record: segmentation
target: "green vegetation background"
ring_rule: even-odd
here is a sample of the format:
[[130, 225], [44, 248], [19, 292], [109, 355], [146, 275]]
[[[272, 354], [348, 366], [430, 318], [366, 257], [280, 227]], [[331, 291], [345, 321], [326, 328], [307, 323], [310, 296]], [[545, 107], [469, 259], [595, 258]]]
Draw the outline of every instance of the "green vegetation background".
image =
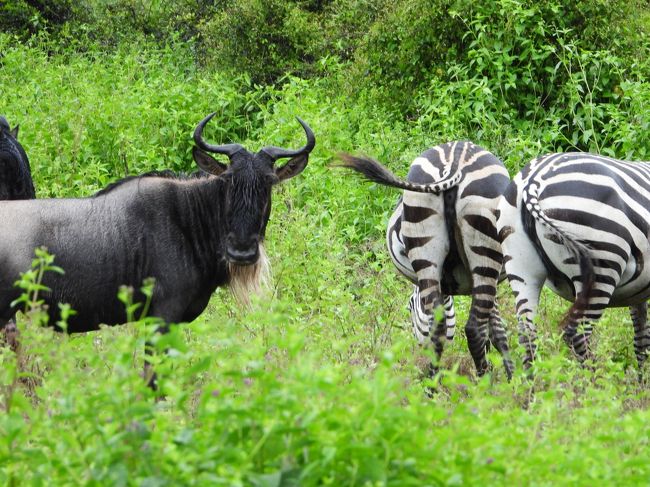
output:
[[501, 287], [500, 299], [519, 369], [514, 381], [506, 383], [497, 354], [490, 353], [495, 372], [480, 380], [475, 377], [462, 331], [468, 300], [456, 299], [460, 330], [442, 360], [447, 371], [433, 399], [425, 396], [421, 368], [432, 355], [414, 345], [406, 307], [410, 286], [396, 274], [384, 250], [383, 230], [398, 194], [329, 167], [339, 150], [368, 153], [403, 176], [412, 158], [430, 146], [456, 139], [472, 139], [500, 156], [513, 174], [533, 156], [551, 151], [585, 150], [632, 159], [650, 158], [649, 7], [644, 1], [414, 0], [193, 1], [139, 0], [0, 1], [0, 113], [20, 129], [19, 138], [30, 156], [38, 197], [83, 197], [125, 175], [165, 168], [191, 172], [191, 131], [207, 112], [219, 112], [207, 136], [216, 142], [238, 141], [255, 150], [266, 144], [294, 146], [304, 143], [296, 114], [310, 123], [319, 141], [305, 173], [277, 189], [267, 240], [274, 273], [272, 294], [248, 313], [237, 309], [227, 291], [219, 289], [206, 312], [193, 324], [178, 326], [159, 344], [172, 350], [158, 365], [166, 401], [156, 403], [140, 378], [143, 344], [148, 332], [142, 322], [81, 336], [65, 336], [35, 326], [31, 314], [20, 319], [24, 348], [18, 356], [0, 349], [0, 482], [4, 485], [243, 485], [266, 486], [329, 485], [648, 485], [650, 420], [648, 386], [639, 383], [632, 346], [632, 326], [626, 310], [610, 310], [596, 328], [594, 369], [580, 369], [560, 342], [556, 326], [567, 304], [545, 293], [540, 313], [541, 351], [534, 381], [522, 377], [508, 286]]

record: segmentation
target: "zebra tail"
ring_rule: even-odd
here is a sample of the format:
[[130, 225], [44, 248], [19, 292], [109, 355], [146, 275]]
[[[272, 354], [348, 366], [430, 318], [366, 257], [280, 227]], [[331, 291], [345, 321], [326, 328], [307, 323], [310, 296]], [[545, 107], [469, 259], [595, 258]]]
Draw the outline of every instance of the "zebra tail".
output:
[[338, 157], [342, 162], [334, 166], [339, 167], [344, 167], [360, 173], [366, 180], [383, 185], [421, 193], [432, 193], [437, 194], [450, 188], [457, 185], [460, 181], [463, 173], [459, 171], [444, 180], [429, 184], [420, 184], [402, 180], [397, 177], [388, 169], [379, 162], [369, 158], [359, 157], [344, 153], [339, 153]]
[[523, 201], [526, 208], [533, 217], [536, 220], [552, 231], [574, 256], [579, 264], [581, 276], [580, 280], [582, 287], [581, 292], [577, 294], [575, 301], [567, 313], [562, 320], [560, 326], [563, 329], [571, 323], [583, 316], [588, 307], [590, 297], [592, 293], [595, 282], [595, 274], [588, 247], [579, 242], [561, 229], [548, 217], [540, 206], [536, 192], [537, 188], [529, 184], [525, 189], [523, 196]]

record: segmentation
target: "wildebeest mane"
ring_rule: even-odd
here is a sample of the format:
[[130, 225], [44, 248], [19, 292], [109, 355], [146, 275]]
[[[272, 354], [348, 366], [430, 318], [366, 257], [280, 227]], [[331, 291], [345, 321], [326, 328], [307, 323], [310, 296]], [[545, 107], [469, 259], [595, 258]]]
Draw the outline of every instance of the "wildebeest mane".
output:
[[200, 179], [209, 177], [211, 175], [201, 170], [195, 171], [188, 173], [177, 172], [167, 169], [166, 170], [152, 171], [139, 175], [128, 176], [109, 184], [104, 188], [93, 194], [92, 197], [96, 197], [104, 195], [111, 192], [117, 188], [133, 180], [147, 178], [158, 178], [182, 180]]

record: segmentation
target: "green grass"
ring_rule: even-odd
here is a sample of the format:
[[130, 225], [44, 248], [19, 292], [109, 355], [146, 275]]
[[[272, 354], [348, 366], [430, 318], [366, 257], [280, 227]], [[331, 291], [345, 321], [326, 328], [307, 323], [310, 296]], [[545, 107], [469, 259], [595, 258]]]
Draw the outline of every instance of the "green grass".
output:
[[[15, 46], [1, 35], [0, 113], [21, 126], [20, 137], [31, 160], [39, 197], [85, 196], [125, 174], [163, 168], [191, 170], [191, 131], [205, 113], [220, 111], [209, 138], [238, 141], [255, 150], [267, 144], [297, 146], [304, 142], [296, 114], [308, 122], [316, 132], [317, 146], [303, 175], [278, 187], [266, 240], [274, 271], [272, 296], [257, 303], [253, 312], [239, 311], [226, 290], [218, 290], [206, 312], [194, 323], [177, 326], [159, 345], [172, 351], [156, 360], [165, 400], [157, 403], [141, 379], [144, 342], [149, 333], [141, 322], [78, 336], [60, 335], [20, 319], [24, 348], [18, 356], [0, 349], [0, 482], [4, 485], [249, 485], [261, 486], [322, 485], [648, 485], [650, 432], [649, 391], [637, 381], [630, 320], [625, 310], [610, 310], [595, 329], [593, 370], [579, 367], [560, 339], [557, 325], [568, 304], [544, 292], [539, 318], [540, 356], [533, 381], [523, 377], [510, 295], [506, 285], [500, 288], [500, 299], [518, 368], [513, 382], [506, 382], [498, 354], [490, 352], [495, 372], [477, 380], [461, 328], [469, 310], [466, 298], [457, 300], [459, 332], [442, 359], [446, 371], [435, 395], [428, 399], [421, 371], [432, 355], [414, 344], [406, 306], [411, 286], [397, 275], [384, 249], [383, 230], [398, 194], [375, 185], [362, 183], [330, 165], [339, 149], [373, 154], [403, 176], [413, 156], [456, 132], [427, 132], [429, 121], [401, 121], [366, 99], [349, 97], [336, 79], [307, 81], [289, 78], [275, 89], [251, 86], [246, 77], [232, 78], [196, 68], [180, 46], [166, 50], [121, 48], [111, 56], [48, 55], [39, 47]], [[537, 141], [494, 127], [479, 143], [497, 146], [511, 169], [535, 153]]]

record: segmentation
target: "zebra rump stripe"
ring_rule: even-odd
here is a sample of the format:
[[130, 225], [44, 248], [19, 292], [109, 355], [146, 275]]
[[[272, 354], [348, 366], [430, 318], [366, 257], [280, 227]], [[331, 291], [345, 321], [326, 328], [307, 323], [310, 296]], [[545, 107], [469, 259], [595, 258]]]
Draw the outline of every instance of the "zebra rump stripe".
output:
[[527, 352], [523, 363], [528, 367], [535, 358], [537, 337], [534, 320], [542, 287], [545, 283], [557, 294], [573, 303], [561, 324], [564, 339], [581, 362], [589, 356], [589, 341], [593, 324], [608, 307], [629, 306], [634, 327], [634, 346], [639, 367], [643, 366], [650, 347], [650, 330], [647, 326], [647, 300], [650, 295], [650, 267], [644, 263], [650, 258], [650, 163], [625, 161], [584, 153], [559, 153], [534, 159], [514, 178], [499, 203], [497, 225], [505, 258], [505, 269], [515, 296], [520, 342]]
[[[502, 265], [502, 255], [496, 229], [496, 208], [498, 199], [509, 183], [507, 170], [494, 155], [470, 142], [451, 142], [428, 149], [414, 160], [410, 167], [406, 182], [399, 179], [378, 162], [367, 158], [341, 154], [342, 166], [354, 170], [370, 181], [404, 190], [388, 223], [386, 235], [388, 250], [397, 269], [415, 285], [409, 302], [413, 332], [419, 343], [431, 343], [440, 360], [445, 342], [453, 338], [455, 330], [454, 295], [472, 295], [472, 302], [469, 319], [465, 327], [469, 348], [479, 374], [487, 372], [486, 348], [491, 340], [504, 358], [504, 367], [509, 378], [512, 372], [505, 331], [495, 305], [496, 288]], [[435, 311], [439, 308], [444, 309], [444, 314]]]

